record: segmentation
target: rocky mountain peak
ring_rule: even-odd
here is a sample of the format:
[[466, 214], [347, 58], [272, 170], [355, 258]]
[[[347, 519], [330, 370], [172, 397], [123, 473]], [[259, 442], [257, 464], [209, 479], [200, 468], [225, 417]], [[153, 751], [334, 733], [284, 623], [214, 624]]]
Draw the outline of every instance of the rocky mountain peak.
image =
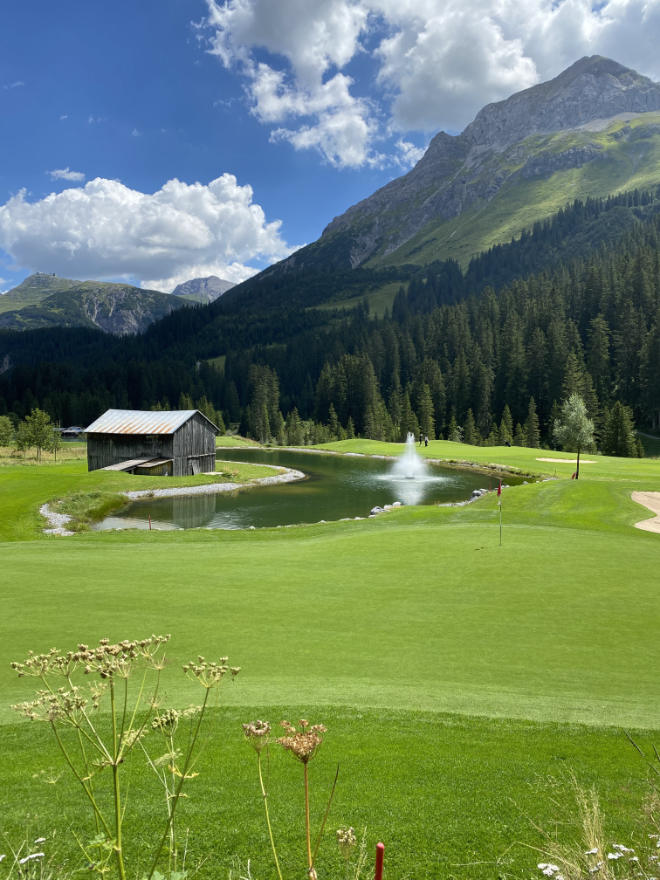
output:
[[536, 133], [546, 133], [579, 127], [595, 119], [612, 117], [621, 113], [639, 113], [660, 109], [660, 85], [612, 60], [601, 56], [583, 57], [553, 79], [517, 93], [505, 100], [487, 105], [477, 115], [460, 137], [473, 145], [501, 148]]
[[178, 285], [171, 293], [176, 296], [182, 296], [196, 299], [201, 302], [211, 302], [221, 296], [235, 285], [231, 282], [222, 279], [214, 275], [196, 278]]
[[[604, 157], [603, 144], [587, 130], [599, 131], [618, 120], [626, 123], [629, 117], [660, 111], [660, 85], [607, 57], [583, 57], [553, 79], [519, 92], [504, 100], [486, 105], [460, 135], [439, 132], [432, 140], [424, 156], [413, 169], [334, 219], [322, 234], [321, 243], [337, 265], [360, 266], [370, 259], [387, 257], [419, 233], [493, 201], [504, 187], [515, 185], [516, 181], [551, 177], [554, 173], [579, 168]], [[294, 255], [290, 260], [300, 265], [316, 258], [316, 251]], [[535, 142], [533, 136], [554, 136], [555, 143]], [[642, 160], [644, 152], [636, 149], [633, 164]], [[630, 130], [621, 132], [624, 144]]]

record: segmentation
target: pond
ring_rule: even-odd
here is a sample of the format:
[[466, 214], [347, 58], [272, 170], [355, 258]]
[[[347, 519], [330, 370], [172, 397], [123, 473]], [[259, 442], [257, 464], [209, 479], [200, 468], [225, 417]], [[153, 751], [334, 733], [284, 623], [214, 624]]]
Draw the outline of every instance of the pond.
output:
[[[425, 472], [412, 479], [407, 473], [393, 474], [394, 461], [358, 456], [334, 455], [253, 448], [219, 449], [218, 460], [246, 461], [298, 469], [306, 474], [306, 480], [286, 484], [252, 488], [229, 494], [185, 495], [163, 498], [151, 498], [129, 503], [121, 510], [97, 524], [96, 529], [133, 528], [149, 528], [149, 517], [154, 529], [184, 529], [202, 527], [214, 529], [239, 529], [331, 521], [369, 515], [372, 508], [399, 501], [403, 504], [433, 504], [467, 500], [475, 489], [496, 487], [498, 478], [474, 471], [455, 469], [428, 464]], [[519, 482], [514, 478], [506, 477], [508, 482]]]

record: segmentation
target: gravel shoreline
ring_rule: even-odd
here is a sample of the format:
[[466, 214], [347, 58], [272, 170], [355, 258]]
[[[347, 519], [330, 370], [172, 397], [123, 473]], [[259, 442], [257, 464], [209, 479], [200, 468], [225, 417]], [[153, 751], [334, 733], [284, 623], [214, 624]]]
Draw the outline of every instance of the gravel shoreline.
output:
[[[305, 479], [306, 475], [301, 471], [285, 468], [282, 473], [246, 482], [236, 483], [225, 482], [221, 483], [211, 483], [197, 486], [177, 487], [157, 489], [148, 489], [124, 492], [120, 494], [129, 500], [135, 500], [147, 497], [165, 497], [181, 495], [216, 494], [232, 492], [255, 487], [288, 483]], [[48, 521], [48, 528], [43, 530], [44, 534], [63, 536], [71, 536], [76, 534], [65, 526], [72, 520], [71, 516], [51, 510], [50, 506], [46, 503], [40, 507], [40, 514]]]

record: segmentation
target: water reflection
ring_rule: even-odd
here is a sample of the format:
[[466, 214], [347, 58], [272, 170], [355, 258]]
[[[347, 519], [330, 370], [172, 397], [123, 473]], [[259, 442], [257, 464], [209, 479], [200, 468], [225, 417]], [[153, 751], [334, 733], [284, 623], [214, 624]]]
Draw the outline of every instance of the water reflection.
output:
[[257, 449], [220, 450], [219, 456], [226, 460], [241, 460], [294, 468], [303, 471], [307, 478], [301, 482], [255, 488], [230, 494], [179, 496], [159, 499], [151, 498], [129, 504], [121, 511], [99, 524], [100, 528], [149, 528], [149, 516], [153, 528], [186, 528], [241, 529], [326, 521], [368, 516], [372, 508], [400, 501], [404, 506], [466, 500], [475, 488], [489, 488], [489, 478], [471, 471], [463, 471], [426, 465], [426, 472], [416, 471], [412, 478], [409, 465], [400, 472], [391, 461], [358, 456], [342, 456]]

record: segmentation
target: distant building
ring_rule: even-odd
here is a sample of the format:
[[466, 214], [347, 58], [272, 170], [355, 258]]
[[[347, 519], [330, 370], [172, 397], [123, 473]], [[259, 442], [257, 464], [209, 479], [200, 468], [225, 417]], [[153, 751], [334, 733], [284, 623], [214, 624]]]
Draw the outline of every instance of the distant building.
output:
[[70, 426], [70, 427], [58, 429], [61, 435], [62, 439], [67, 440], [78, 440], [83, 439], [84, 432], [84, 428], [77, 426]]
[[104, 468], [144, 474], [181, 476], [215, 471], [215, 438], [220, 432], [217, 426], [197, 410], [169, 411], [141, 411], [109, 409], [85, 429], [87, 436], [88, 471]]

